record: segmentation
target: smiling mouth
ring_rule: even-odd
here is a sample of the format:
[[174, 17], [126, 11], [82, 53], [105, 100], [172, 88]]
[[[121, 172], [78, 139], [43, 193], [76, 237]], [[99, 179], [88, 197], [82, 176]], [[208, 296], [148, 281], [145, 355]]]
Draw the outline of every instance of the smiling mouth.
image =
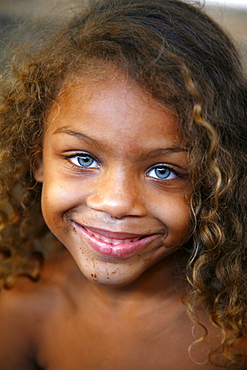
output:
[[82, 226], [74, 221], [72, 221], [74, 225], [79, 232], [86, 244], [98, 254], [103, 255], [110, 257], [114, 257], [121, 258], [129, 256], [138, 253], [142, 249], [148, 246], [155, 238], [160, 237], [161, 233], [157, 233], [148, 235], [133, 234], [127, 233], [120, 233], [112, 232], [105, 230]]
[[82, 227], [90, 234], [94, 237], [96, 238], [112, 245], [118, 245], [123, 243], [134, 242], [142, 239], [146, 237], [148, 235], [142, 235], [123, 233], [114, 233], [99, 229], [90, 228], [86, 228], [85, 226]]

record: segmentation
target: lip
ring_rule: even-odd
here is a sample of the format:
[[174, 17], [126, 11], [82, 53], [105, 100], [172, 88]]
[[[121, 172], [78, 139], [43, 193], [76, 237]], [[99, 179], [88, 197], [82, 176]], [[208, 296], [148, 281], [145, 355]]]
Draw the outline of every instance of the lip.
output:
[[98, 254], [110, 257], [118, 258], [122, 258], [137, 254], [140, 250], [144, 248], [151, 242], [156, 238], [161, 235], [161, 233], [157, 233], [146, 235], [140, 234], [128, 233], [112, 232], [107, 230], [99, 229], [81, 225], [74, 221], [72, 221], [73, 224], [80, 233], [83, 238], [89, 247], [93, 249]]

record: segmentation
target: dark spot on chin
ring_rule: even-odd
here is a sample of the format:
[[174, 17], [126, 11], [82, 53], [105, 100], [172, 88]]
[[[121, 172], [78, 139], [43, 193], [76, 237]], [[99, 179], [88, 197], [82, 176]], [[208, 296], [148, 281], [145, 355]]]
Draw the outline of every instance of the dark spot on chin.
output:
[[95, 274], [91, 274], [91, 275], [95, 280], [97, 277], [97, 275]]

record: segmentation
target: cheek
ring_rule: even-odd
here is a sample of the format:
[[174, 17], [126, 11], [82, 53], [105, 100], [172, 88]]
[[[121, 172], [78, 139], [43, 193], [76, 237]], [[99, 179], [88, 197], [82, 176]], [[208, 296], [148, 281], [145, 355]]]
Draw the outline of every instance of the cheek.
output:
[[157, 204], [157, 209], [156, 213], [161, 222], [165, 224], [168, 230], [168, 236], [172, 239], [180, 240], [185, 241], [188, 237], [190, 232], [191, 224], [190, 208], [188, 203], [182, 195], [181, 197], [175, 198], [170, 197]]
[[50, 224], [55, 223], [57, 224], [62, 221], [64, 214], [69, 210], [75, 207], [79, 204], [79, 193], [81, 198], [84, 196], [80, 193], [75, 189], [69, 184], [64, 181], [60, 181], [58, 176], [56, 180], [49, 179], [44, 181], [42, 191], [42, 196], [41, 200], [43, 217], [50, 228]]

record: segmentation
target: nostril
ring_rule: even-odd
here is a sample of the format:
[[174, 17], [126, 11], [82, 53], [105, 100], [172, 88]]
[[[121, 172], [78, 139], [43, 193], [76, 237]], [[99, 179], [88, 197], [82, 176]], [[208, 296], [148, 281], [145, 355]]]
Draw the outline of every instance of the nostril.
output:
[[113, 194], [109, 196], [103, 196], [98, 194], [94, 194], [87, 199], [87, 206], [94, 211], [103, 212], [109, 215], [112, 220], [120, 220], [124, 219], [128, 217], [134, 216], [138, 217], [146, 215], [146, 209], [144, 205], [140, 200], [133, 197], [118, 197]]
[[109, 216], [113, 219], [120, 220], [126, 217], [127, 216], [122, 216], [118, 217], [118, 216], [111, 215]]

